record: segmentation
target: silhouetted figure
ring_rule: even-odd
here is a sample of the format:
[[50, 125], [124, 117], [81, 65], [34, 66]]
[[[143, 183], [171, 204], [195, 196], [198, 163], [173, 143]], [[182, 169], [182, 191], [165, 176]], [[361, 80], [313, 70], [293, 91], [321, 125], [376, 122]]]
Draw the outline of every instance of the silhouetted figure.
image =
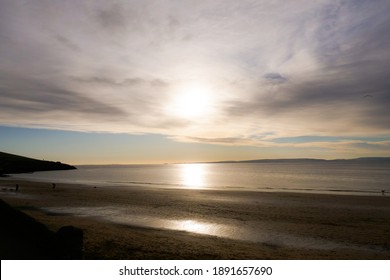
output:
[[56, 185], [55, 183], [52, 183], [52, 188], [55, 189]]
[[382, 195], [385, 195], [385, 190], [383, 190], [381, 191]]
[[16, 184], [16, 188], [15, 191], [18, 191], [19, 190], [19, 186], [20, 185]]

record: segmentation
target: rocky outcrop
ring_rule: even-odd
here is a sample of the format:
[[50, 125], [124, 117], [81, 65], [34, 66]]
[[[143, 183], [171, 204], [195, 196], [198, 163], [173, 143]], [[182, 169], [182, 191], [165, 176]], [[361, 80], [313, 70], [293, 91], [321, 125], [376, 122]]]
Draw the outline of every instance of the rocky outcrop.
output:
[[46, 226], [24, 213], [12, 207], [0, 199], [0, 259], [38, 259], [42, 260], [59, 259], [81, 259], [83, 250], [83, 230], [71, 226], [66, 226], [61, 228], [56, 232], [50, 231]]
[[76, 167], [66, 164], [59, 162], [40, 160], [20, 156], [6, 153], [0, 152], [0, 176], [4, 176], [6, 174], [21, 173], [25, 173], [39, 171], [66, 170], [76, 169]]

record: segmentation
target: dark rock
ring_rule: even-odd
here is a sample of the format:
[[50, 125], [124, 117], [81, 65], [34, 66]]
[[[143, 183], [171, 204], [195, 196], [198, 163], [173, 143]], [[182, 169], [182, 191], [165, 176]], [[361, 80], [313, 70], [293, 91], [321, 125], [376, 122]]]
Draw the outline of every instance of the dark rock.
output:
[[[0, 259], [7, 259], [73, 259], [82, 257], [82, 230], [76, 228], [61, 230], [60, 228], [61, 233], [55, 233], [51, 231], [43, 224], [24, 213], [12, 207], [0, 199]], [[80, 252], [75, 252], [77, 247]]]
[[64, 226], [57, 231], [58, 250], [59, 250], [61, 256], [65, 259], [81, 259], [83, 254], [83, 230], [72, 226]]

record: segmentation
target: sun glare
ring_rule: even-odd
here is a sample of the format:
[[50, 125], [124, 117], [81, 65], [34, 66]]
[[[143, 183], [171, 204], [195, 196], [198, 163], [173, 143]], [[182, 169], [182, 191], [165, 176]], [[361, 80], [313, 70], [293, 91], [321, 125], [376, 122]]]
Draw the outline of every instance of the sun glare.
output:
[[178, 117], [191, 119], [196, 118], [205, 117], [209, 116], [212, 112], [213, 104], [212, 96], [212, 92], [208, 88], [200, 86], [194, 85], [182, 88], [175, 93], [170, 104], [168, 109], [170, 113]]
[[205, 169], [204, 165], [200, 164], [183, 164], [181, 167], [181, 177], [183, 185], [190, 188], [201, 188], [205, 186]]
[[197, 233], [202, 234], [208, 234], [210, 235], [215, 233], [215, 230], [213, 224], [204, 223], [194, 220], [179, 220], [178, 222], [177, 220], [175, 227], [179, 230], [180, 230]]

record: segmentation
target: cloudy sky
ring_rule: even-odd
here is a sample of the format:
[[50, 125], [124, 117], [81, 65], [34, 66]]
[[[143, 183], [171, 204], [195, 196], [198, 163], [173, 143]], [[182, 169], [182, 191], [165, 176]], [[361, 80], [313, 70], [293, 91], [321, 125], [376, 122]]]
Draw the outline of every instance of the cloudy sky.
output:
[[0, 0], [0, 151], [79, 163], [127, 162], [132, 163], [294, 157], [343, 158], [366, 156], [390, 156], [390, 1], [386, 0], [294, 0], [290, 1], [274, 0], [240, 1], [230, 0], [90, 1]]

